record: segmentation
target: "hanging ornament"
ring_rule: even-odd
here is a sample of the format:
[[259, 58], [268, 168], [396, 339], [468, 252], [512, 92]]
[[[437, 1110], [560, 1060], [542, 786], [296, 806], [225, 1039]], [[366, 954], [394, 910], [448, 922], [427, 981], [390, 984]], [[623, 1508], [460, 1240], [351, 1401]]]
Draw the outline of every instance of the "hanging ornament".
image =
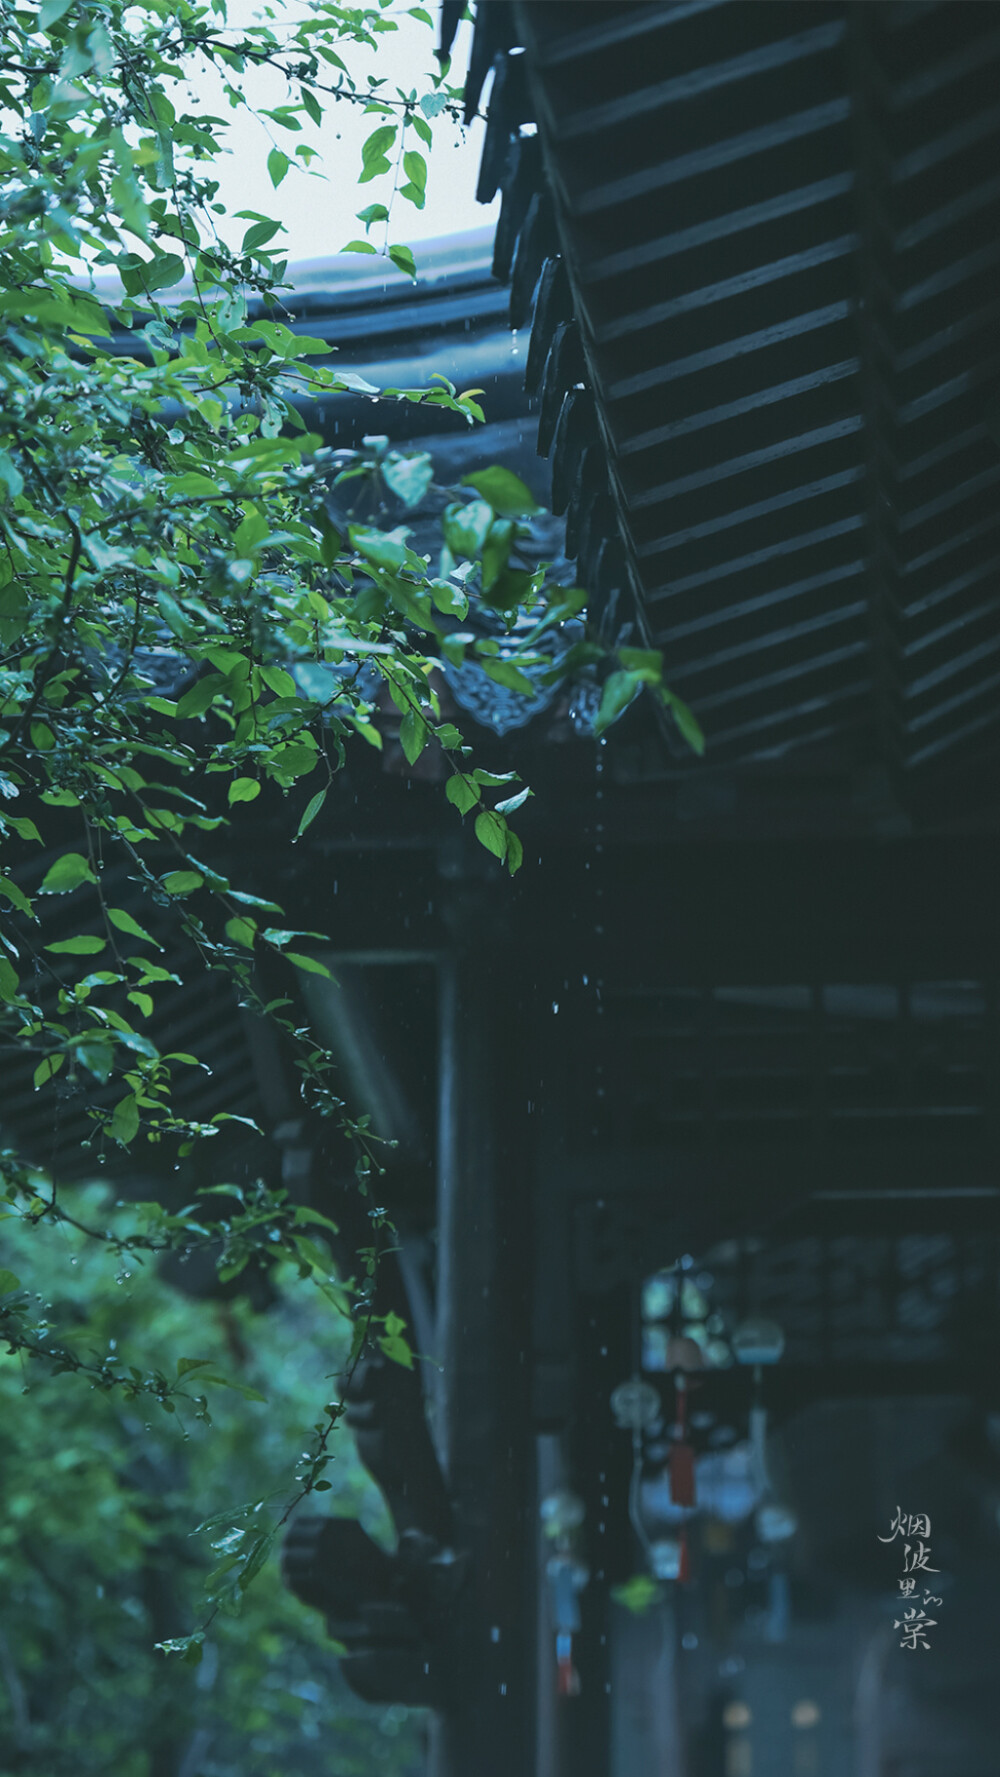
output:
[[687, 1440], [687, 1423], [688, 1397], [687, 1384], [683, 1373], [678, 1373], [675, 1379], [676, 1397], [676, 1437], [669, 1454], [670, 1498], [675, 1505], [690, 1507], [695, 1506], [695, 1469], [693, 1448]]
[[568, 1488], [558, 1488], [544, 1498], [539, 1506], [539, 1513], [545, 1535], [554, 1541], [559, 1548], [568, 1548], [568, 1540], [573, 1532], [582, 1525], [586, 1514], [583, 1500]]
[[774, 1321], [755, 1315], [744, 1320], [734, 1331], [731, 1343], [737, 1362], [744, 1365], [767, 1365], [775, 1363], [781, 1358], [785, 1344], [785, 1336], [781, 1327]]
[[573, 1637], [581, 1628], [579, 1595], [589, 1579], [588, 1569], [572, 1555], [559, 1553], [549, 1559], [546, 1569], [556, 1635], [557, 1695], [562, 1696], [576, 1696], [580, 1690], [579, 1676], [573, 1663]]
[[750, 1410], [749, 1423], [753, 1473], [760, 1497], [754, 1520], [756, 1533], [763, 1544], [772, 1544], [786, 1540], [797, 1532], [798, 1520], [794, 1511], [776, 1499], [767, 1461], [767, 1411], [757, 1400]]
[[798, 1518], [792, 1509], [778, 1501], [771, 1499], [761, 1503], [755, 1516], [755, 1528], [761, 1543], [772, 1544], [786, 1540], [794, 1535], [798, 1528]]
[[619, 1428], [641, 1434], [642, 1430], [650, 1430], [659, 1418], [661, 1404], [658, 1390], [638, 1377], [634, 1377], [617, 1386], [612, 1393], [610, 1403], [613, 1416]]
[[673, 1372], [695, 1372], [704, 1368], [706, 1364], [705, 1352], [700, 1343], [688, 1335], [672, 1335], [667, 1342], [665, 1356], [666, 1368]]
[[675, 1580], [679, 1579], [682, 1560], [682, 1545], [680, 1539], [668, 1538], [660, 1538], [650, 1544], [650, 1562], [654, 1576], [661, 1580]]

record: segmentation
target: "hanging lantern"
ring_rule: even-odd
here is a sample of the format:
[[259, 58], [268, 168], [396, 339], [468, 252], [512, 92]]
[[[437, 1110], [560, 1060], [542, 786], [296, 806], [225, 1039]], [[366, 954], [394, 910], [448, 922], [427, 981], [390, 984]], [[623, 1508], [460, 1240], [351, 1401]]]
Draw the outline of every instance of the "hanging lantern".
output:
[[700, 1343], [691, 1336], [683, 1335], [675, 1335], [668, 1338], [665, 1356], [665, 1368], [670, 1372], [678, 1371], [689, 1373], [704, 1369], [706, 1360], [704, 1351]]
[[545, 1497], [540, 1504], [539, 1512], [545, 1536], [557, 1542], [565, 1542], [573, 1531], [579, 1528], [585, 1517], [585, 1508], [583, 1500], [569, 1489], [560, 1488]]
[[761, 1543], [772, 1544], [786, 1540], [795, 1534], [798, 1528], [798, 1518], [791, 1508], [776, 1501], [770, 1500], [760, 1504], [755, 1516], [755, 1528]]
[[660, 1272], [647, 1279], [643, 1286], [642, 1295], [642, 1318], [647, 1321], [658, 1321], [666, 1319], [673, 1307], [677, 1292], [677, 1281], [676, 1274], [671, 1272]]
[[546, 1568], [555, 1631], [557, 1678], [557, 1694], [561, 1696], [576, 1696], [580, 1690], [579, 1676], [573, 1663], [573, 1637], [581, 1628], [579, 1595], [589, 1580], [588, 1569], [571, 1555], [555, 1554], [548, 1562]]
[[661, 1538], [651, 1543], [649, 1552], [651, 1565], [654, 1576], [661, 1580], [677, 1580], [680, 1576], [682, 1560], [682, 1544], [679, 1539], [669, 1538]]
[[691, 1507], [695, 1506], [695, 1478], [694, 1451], [687, 1439], [687, 1418], [688, 1396], [686, 1383], [683, 1376], [678, 1374], [676, 1386], [676, 1440], [672, 1445], [669, 1456], [670, 1492], [672, 1502], [677, 1506]]
[[611, 1409], [616, 1423], [620, 1429], [632, 1431], [637, 1434], [652, 1427], [660, 1417], [661, 1405], [659, 1392], [655, 1387], [636, 1377], [617, 1385], [611, 1396]]
[[737, 1361], [744, 1365], [766, 1365], [775, 1363], [781, 1358], [785, 1344], [785, 1336], [781, 1327], [774, 1321], [758, 1316], [752, 1316], [743, 1321], [732, 1334], [732, 1348]]

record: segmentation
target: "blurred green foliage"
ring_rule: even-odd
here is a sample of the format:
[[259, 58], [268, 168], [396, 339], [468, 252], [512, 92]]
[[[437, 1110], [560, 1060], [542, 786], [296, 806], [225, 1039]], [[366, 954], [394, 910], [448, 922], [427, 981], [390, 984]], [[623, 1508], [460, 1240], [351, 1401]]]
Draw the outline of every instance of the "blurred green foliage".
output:
[[[173, 1371], [178, 1354], [211, 1360], [212, 1371], [267, 1396], [260, 1405], [227, 1388], [211, 1388], [208, 1423], [182, 1398], [170, 1414], [153, 1400], [130, 1401], [18, 1354], [0, 1354], [0, 1772], [79, 1777], [337, 1777], [383, 1772], [396, 1777], [421, 1769], [421, 1714], [397, 1706], [366, 1708], [347, 1692], [319, 1615], [301, 1606], [283, 1586], [275, 1563], [268, 1564], [245, 1594], [229, 1598], [207, 1632], [199, 1666], [166, 1659], [153, 1644], [189, 1629], [208, 1570], [217, 1565], [227, 1523], [193, 1536], [193, 1500], [204, 1518], [265, 1499], [250, 1521], [272, 1523], [287, 1494], [289, 1453], [304, 1448], [315, 1414], [347, 1356], [349, 1327], [289, 1264], [275, 1272], [276, 1302], [256, 1314], [244, 1299], [199, 1301], [167, 1282], [147, 1255], [123, 1258], [63, 1225], [56, 1231], [9, 1217], [4, 1226], [4, 1257], [52, 1324], [52, 1338], [83, 1356]], [[341, 1427], [323, 1507], [358, 1517], [384, 1542], [391, 1536], [387, 1512]], [[67, 1205], [83, 1219], [115, 1222], [112, 1195], [102, 1183], [66, 1194]]]

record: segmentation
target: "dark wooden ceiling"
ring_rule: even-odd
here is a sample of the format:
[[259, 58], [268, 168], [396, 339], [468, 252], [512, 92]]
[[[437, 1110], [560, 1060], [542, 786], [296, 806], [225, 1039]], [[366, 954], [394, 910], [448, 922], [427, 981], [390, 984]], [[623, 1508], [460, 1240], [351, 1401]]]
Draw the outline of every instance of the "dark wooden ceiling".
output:
[[[598, 612], [611, 606], [609, 631], [630, 615], [665, 656], [671, 685], [695, 708], [708, 734], [708, 767], [809, 757], [884, 768], [904, 809], [943, 771], [967, 775], [993, 757], [1000, 733], [1000, 623], [998, 619], [997, 263], [1000, 258], [1000, 9], [992, 3], [854, 5], [800, 0], [643, 5], [494, 2], [479, 8], [468, 102], [475, 110], [492, 66], [481, 195], [505, 194], [494, 270], [512, 279], [512, 321], [535, 311], [528, 382], [538, 393], [541, 451], [552, 456], [555, 506], [568, 505], [570, 537]], [[705, 772], [676, 745], [673, 769]]]

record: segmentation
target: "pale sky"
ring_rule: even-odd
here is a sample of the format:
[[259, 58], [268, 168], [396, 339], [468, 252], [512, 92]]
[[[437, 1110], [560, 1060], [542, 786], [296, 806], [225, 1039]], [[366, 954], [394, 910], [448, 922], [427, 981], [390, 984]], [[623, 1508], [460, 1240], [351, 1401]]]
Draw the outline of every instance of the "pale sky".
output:
[[[392, 181], [390, 174], [358, 186], [362, 143], [386, 118], [364, 114], [362, 106], [331, 102], [318, 129], [302, 114], [302, 132], [293, 133], [243, 110], [231, 111], [220, 81], [209, 70], [192, 85], [200, 107], [229, 120], [224, 153], [213, 172], [220, 180], [219, 200], [231, 211], [252, 209], [282, 220], [288, 233], [271, 243], [272, 253], [280, 246], [292, 262], [328, 257], [354, 238], [364, 238], [364, 225], [356, 220], [356, 212], [372, 202], [388, 202]], [[484, 126], [477, 120], [466, 133], [446, 118], [434, 119], [434, 148], [430, 151], [408, 130], [408, 139], [428, 160], [427, 202], [423, 211], [396, 196], [389, 240], [412, 246], [419, 264], [419, 242], [480, 227], [496, 220], [500, 204], [478, 205], [474, 197]], [[426, 4], [435, 19], [435, 30], [407, 15], [408, 0], [397, 0], [385, 13], [399, 22], [399, 31], [381, 36], [377, 53], [349, 44], [343, 49], [343, 59], [360, 85], [369, 71], [387, 81], [387, 90], [430, 90], [425, 71], [437, 68], [432, 56], [437, 39], [437, 0]], [[299, 96], [267, 71], [249, 71], [239, 81], [254, 107], [275, 107]], [[471, 25], [463, 23], [455, 40], [450, 83], [463, 82], [471, 38]], [[276, 144], [293, 162], [277, 191], [273, 188], [266, 167], [267, 155]], [[229, 0], [229, 22], [240, 25], [262, 10], [253, 0]], [[293, 151], [300, 142], [318, 148], [321, 157], [313, 162], [314, 178], [294, 164]], [[225, 233], [236, 246], [246, 223], [230, 223]], [[385, 225], [375, 224], [370, 237], [381, 252]], [[282, 0], [272, 0], [273, 24], [280, 23]], [[288, 12], [298, 14], [298, 5], [290, 0]]]

